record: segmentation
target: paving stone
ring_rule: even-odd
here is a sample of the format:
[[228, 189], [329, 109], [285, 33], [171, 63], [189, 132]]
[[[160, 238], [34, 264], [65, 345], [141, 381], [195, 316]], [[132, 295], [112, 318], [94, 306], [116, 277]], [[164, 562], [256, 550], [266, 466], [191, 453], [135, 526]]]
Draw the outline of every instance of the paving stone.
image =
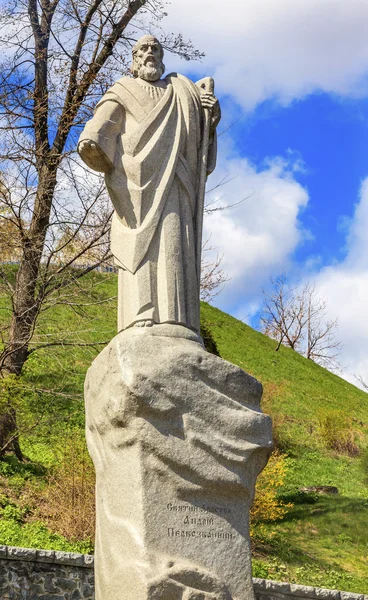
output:
[[271, 580], [265, 580], [265, 589], [268, 590], [273, 591], [277, 593], [289, 593], [290, 591], [290, 584], [287, 582], [278, 582]]
[[51, 550], [47, 550], [39, 549], [41, 550], [37, 550], [36, 560], [39, 562], [53, 563], [55, 560], [55, 551]]
[[315, 598], [315, 588], [310, 586], [306, 586], [294, 584], [290, 584], [290, 592], [294, 595], [299, 597], [314, 598]]
[[348, 592], [341, 591], [340, 594], [341, 600], [364, 600], [364, 596], [363, 594], [359, 594]]
[[317, 588], [316, 586], [315, 591], [315, 597], [318, 598], [322, 598], [332, 600], [340, 600], [340, 592], [336, 590], [332, 590], [321, 588]]
[[37, 551], [36, 549], [32, 549], [13, 547], [8, 547], [7, 552], [7, 558], [9, 559], [13, 559], [25, 561], [36, 561]]
[[257, 578], [253, 578], [253, 584], [255, 589], [265, 589], [266, 585], [266, 580], [264, 579]]

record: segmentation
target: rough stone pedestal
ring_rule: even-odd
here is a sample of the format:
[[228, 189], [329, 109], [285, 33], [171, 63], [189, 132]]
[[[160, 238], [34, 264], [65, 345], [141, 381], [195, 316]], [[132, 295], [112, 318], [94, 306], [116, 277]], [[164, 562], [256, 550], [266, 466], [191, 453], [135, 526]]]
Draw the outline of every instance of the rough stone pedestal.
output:
[[256, 477], [265, 465], [271, 448], [271, 420], [260, 411], [261, 384], [239, 368], [205, 351], [195, 333], [179, 325], [158, 325], [150, 328], [132, 328], [118, 334], [94, 361], [87, 374], [85, 390], [88, 446], [95, 465], [97, 478], [97, 524], [95, 557], [96, 571], [96, 600], [253, 600], [249, 532], [249, 508], [252, 501]]

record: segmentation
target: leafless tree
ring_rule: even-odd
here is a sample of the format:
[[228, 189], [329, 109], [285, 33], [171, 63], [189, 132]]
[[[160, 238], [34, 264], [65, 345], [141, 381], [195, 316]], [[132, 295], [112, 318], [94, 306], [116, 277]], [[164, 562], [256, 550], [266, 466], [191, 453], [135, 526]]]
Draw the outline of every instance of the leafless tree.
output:
[[[210, 302], [214, 298], [221, 292], [225, 283], [230, 280], [222, 267], [222, 256], [214, 255], [215, 248], [209, 245], [209, 238], [202, 245], [201, 279], [200, 286], [200, 296], [202, 301]], [[241, 199], [227, 203], [223, 202], [224, 195], [218, 196], [218, 189], [225, 186], [238, 176], [237, 175], [231, 176], [227, 174], [211, 188], [206, 190], [206, 200], [204, 208], [204, 213], [210, 217], [211, 214], [220, 212], [235, 208], [247, 200], [253, 195], [252, 193]]]
[[264, 292], [264, 298], [261, 316], [261, 328], [264, 333], [277, 341], [276, 351], [283, 344], [299, 352], [311, 360], [332, 369], [336, 369], [338, 365], [338, 357], [342, 346], [336, 338], [336, 332], [338, 324], [337, 320], [327, 320], [327, 303], [325, 298], [318, 296], [314, 285], [309, 282], [300, 287], [288, 284], [286, 274], [275, 277], [270, 279], [272, 286], [271, 292]]
[[[6, 267], [0, 269], [2, 288], [9, 296], [10, 316], [7, 330], [3, 334], [3, 347], [0, 353], [0, 376], [20, 375], [31, 350], [30, 346], [40, 312], [53, 304], [65, 301], [67, 290], [97, 265], [108, 259], [110, 212], [101, 178], [83, 168], [75, 152], [76, 141], [97, 100], [116, 79], [128, 73], [130, 65], [131, 46], [142, 33], [149, 31], [159, 36], [164, 48], [186, 59], [199, 58], [201, 54], [179, 34], [165, 35], [161, 27], [165, 4], [160, 0], [11, 0], [0, 10], [0, 183], [0, 232], [6, 232], [11, 243], [1, 260], [11, 260], [14, 256], [19, 263], [15, 280]], [[2, 414], [8, 436], [16, 432], [16, 414]], [[88, 261], [82, 258], [88, 254]]]
[[355, 375], [355, 378], [358, 382], [363, 390], [368, 393], [368, 385], [367, 380], [364, 376], [360, 375]]
[[213, 254], [213, 249], [209, 243], [209, 238], [203, 243], [202, 254], [201, 274], [200, 291], [200, 296], [202, 301], [209, 302], [219, 294], [222, 291], [224, 284], [229, 280], [221, 266], [222, 257], [217, 255], [215, 258], [207, 258], [208, 253]]

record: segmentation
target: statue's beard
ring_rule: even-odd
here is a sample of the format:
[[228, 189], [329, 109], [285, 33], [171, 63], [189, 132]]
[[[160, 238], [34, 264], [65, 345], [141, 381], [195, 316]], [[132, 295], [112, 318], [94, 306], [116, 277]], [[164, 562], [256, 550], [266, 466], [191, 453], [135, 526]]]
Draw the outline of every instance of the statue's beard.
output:
[[157, 64], [149, 63], [145, 65], [142, 64], [138, 66], [137, 73], [138, 77], [146, 81], [152, 82], [156, 81], [160, 79], [164, 72], [164, 66], [162, 62]]

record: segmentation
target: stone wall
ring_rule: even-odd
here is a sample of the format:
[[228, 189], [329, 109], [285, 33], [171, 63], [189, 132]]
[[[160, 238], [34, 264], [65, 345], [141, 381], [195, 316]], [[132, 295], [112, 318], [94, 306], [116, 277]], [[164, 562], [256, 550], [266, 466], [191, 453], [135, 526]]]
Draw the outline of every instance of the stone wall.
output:
[[93, 556], [72, 553], [0, 546], [0, 600], [94, 600], [93, 573]]
[[[93, 556], [72, 553], [0, 546], [0, 600], [94, 600], [93, 577]], [[254, 579], [254, 587], [257, 600], [368, 600], [368, 595], [358, 594], [259, 579]]]
[[257, 600], [300, 600], [304, 599], [315, 600], [368, 600], [368, 595], [346, 592], [315, 587], [298, 585], [285, 582], [279, 582], [255, 578], [253, 580], [255, 593]]

